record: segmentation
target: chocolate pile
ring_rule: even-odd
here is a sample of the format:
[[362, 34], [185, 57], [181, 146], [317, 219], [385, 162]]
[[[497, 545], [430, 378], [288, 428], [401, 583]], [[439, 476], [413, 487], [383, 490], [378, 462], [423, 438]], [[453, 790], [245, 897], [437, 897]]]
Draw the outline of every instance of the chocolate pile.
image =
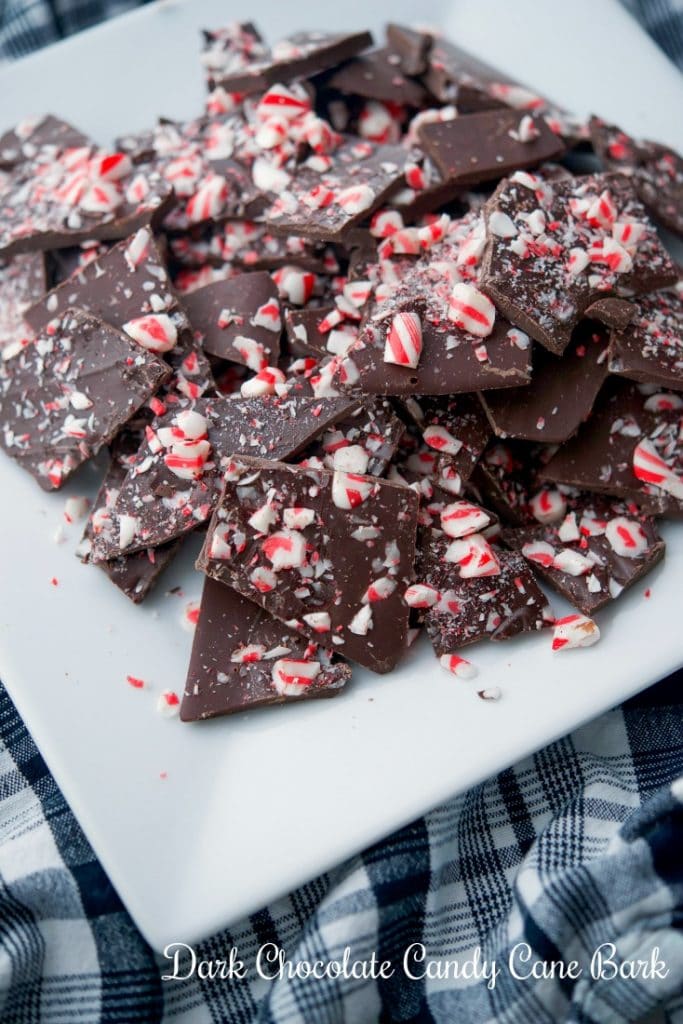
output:
[[[424, 626], [443, 668], [468, 679], [477, 671], [460, 653], [467, 644], [553, 627], [553, 650], [591, 645], [600, 637], [592, 615], [645, 575], [665, 554], [655, 519], [683, 514], [683, 288], [655, 224], [683, 236], [683, 162], [676, 152], [593, 118], [587, 124], [439, 37], [390, 24], [385, 44], [374, 48], [370, 34], [298, 33], [269, 47], [251, 23], [204, 32], [205, 111], [187, 124], [164, 120], [147, 132], [119, 139], [108, 151], [53, 115], [23, 122], [0, 137], [0, 445], [48, 491], [57, 490], [104, 447], [111, 459], [77, 552], [135, 602], [143, 601], [190, 531], [205, 533], [197, 567], [206, 577], [180, 717], [190, 721], [261, 705], [339, 694], [351, 675], [348, 659], [379, 673], [391, 671]], [[568, 599], [577, 612], [555, 619], [538, 579]]]

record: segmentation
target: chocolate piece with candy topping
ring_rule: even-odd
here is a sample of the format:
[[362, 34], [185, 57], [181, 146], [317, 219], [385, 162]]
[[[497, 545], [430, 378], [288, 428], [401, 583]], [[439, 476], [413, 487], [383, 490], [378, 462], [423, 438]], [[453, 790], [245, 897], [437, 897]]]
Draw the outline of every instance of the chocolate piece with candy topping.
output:
[[683, 281], [676, 288], [641, 297], [633, 306], [632, 319], [628, 325], [612, 332], [609, 349], [609, 369], [611, 373], [645, 383], [683, 391]]
[[427, 70], [429, 52], [433, 42], [433, 35], [428, 32], [414, 29], [393, 23], [389, 23], [386, 28], [386, 34], [389, 45], [400, 58], [400, 68], [405, 75], [415, 76], [423, 74]]
[[499, 179], [517, 169], [534, 167], [547, 160], [554, 160], [563, 153], [565, 147], [560, 139], [548, 126], [544, 118], [505, 109], [458, 117], [450, 120], [422, 124], [417, 133], [426, 152], [437, 166], [444, 181], [462, 186]]
[[37, 152], [46, 147], [53, 147], [58, 150], [75, 149], [92, 145], [91, 140], [72, 125], [52, 115], [45, 115], [38, 118], [27, 118], [0, 136], [0, 170], [10, 170], [20, 164], [34, 159]]
[[[421, 540], [416, 570], [418, 584], [428, 588], [430, 605], [425, 614], [425, 627], [438, 657], [453, 654], [460, 648], [482, 639], [503, 640], [523, 632], [540, 630], [550, 622], [550, 614], [547, 600], [521, 555], [492, 547], [479, 532], [453, 537], [440, 531], [426, 531]], [[411, 601], [411, 590], [405, 597]]]
[[607, 297], [595, 301], [586, 309], [584, 314], [586, 318], [598, 320], [606, 326], [618, 330], [623, 330], [631, 321], [635, 314], [635, 305], [630, 301], [613, 297]]
[[46, 273], [45, 258], [42, 253], [19, 254], [6, 261], [0, 261], [0, 351], [10, 346], [17, 347], [27, 343], [33, 336], [33, 332], [25, 321], [24, 316], [28, 308], [44, 294], [46, 289]]
[[623, 172], [631, 176], [640, 199], [655, 219], [678, 236], [683, 238], [683, 159], [673, 148], [651, 141], [634, 139], [617, 127], [606, 123], [599, 118], [593, 117], [590, 122], [591, 139], [595, 150], [606, 168]]
[[329, 643], [337, 652], [377, 672], [389, 672], [397, 662], [406, 643], [409, 611], [401, 596], [412, 577], [417, 521], [417, 497], [411, 489], [352, 472], [305, 469], [254, 459], [235, 459], [227, 473], [224, 491], [211, 523], [197, 566], [213, 578], [232, 587], [314, 641]]
[[310, 31], [296, 33], [279, 41], [265, 54], [255, 54], [255, 59], [245, 62], [242, 68], [234, 65], [228, 68], [212, 67], [211, 74], [213, 84], [221, 87], [225, 90], [249, 95], [262, 92], [275, 83], [288, 83], [295, 79], [308, 77], [335, 66], [341, 62], [350, 59], [372, 44], [372, 37], [369, 32], [345, 33], [329, 33]]
[[0, 443], [7, 453], [32, 475], [44, 490], [59, 489], [81, 464], [96, 454], [153, 394], [170, 373], [169, 368], [153, 354], [142, 348], [126, 335], [83, 310], [67, 309], [59, 322], [2, 364], [0, 371]]
[[206, 72], [208, 89], [214, 89], [216, 77], [225, 77], [248, 70], [251, 64], [268, 56], [268, 49], [255, 25], [250, 22], [235, 22], [215, 30], [202, 30], [203, 44], [200, 56], [201, 63]]
[[647, 574], [664, 556], [665, 546], [658, 534], [653, 520], [642, 515], [636, 506], [583, 493], [579, 499], [572, 500], [570, 510], [552, 522], [503, 532], [504, 542], [522, 554], [538, 573], [576, 608], [589, 615], [618, 597], [627, 588]]
[[562, 356], [556, 356], [539, 346], [534, 350], [532, 382], [525, 387], [482, 393], [481, 399], [494, 432], [499, 436], [549, 443], [563, 442], [573, 435], [590, 413], [598, 393], [607, 376], [607, 332], [594, 322], [583, 321], [577, 329], [573, 340]]
[[593, 301], [609, 294], [628, 295], [648, 292], [675, 282], [678, 275], [626, 176], [614, 174], [594, 175], [550, 183], [526, 172], [518, 172], [501, 183], [486, 207], [487, 244], [482, 266], [482, 287], [505, 316], [554, 353], [561, 354], [568, 345], [574, 328]]
[[318, 240], [341, 240], [349, 229], [372, 213], [392, 191], [401, 187], [406, 169], [413, 162], [410, 153], [398, 146], [379, 145], [359, 139], [348, 139], [330, 155], [314, 154], [302, 163], [288, 185], [279, 191], [278, 197], [264, 214], [264, 219], [272, 230]]
[[335, 307], [327, 305], [319, 307], [307, 307], [300, 309], [287, 309], [284, 318], [287, 337], [288, 350], [290, 354], [299, 357], [311, 356], [317, 360], [330, 353], [327, 348], [329, 332], [324, 332], [320, 328], [325, 325], [330, 314]]
[[680, 435], [680, 422], [683, 409], [683, 399], [679, 394], [640, 389], [636, 384], [614, 378], [601, 395], [590, 418], [573, 439], [562, 446], [539, 474], [544, 479], [616, 496], [634, 503], [645, 513], [677, 517], [683, 514], [683, 448]]
[[53, 289], [26, 312], [26, 320], [35, 331], [40, 331], [54, 316], [59, 316], [65, 307], [73, 304], [86, 309], [134, 337], [145, 334], [144, 345], [163, 355], [174, 369], [173, 388], [186, 398], [195, 398], [214, 385], [207, 359], [195, 343], [189, 321], [173, 290], [164, 262], [150, 231], [145, 228], [85, 265], [60, 285]]
[[222, 359], [240, 363], [257, 372], [265, 366], [277, 364], [282, 326], [278, 291], [270, 275], [263, 271], [242, 274], [234, 278], [219, 281], [194, 290], [184, 297], [184, 306], [194, 329], [201, 334], [203, 351]]
[[389, 46], [368, 52], [356, 57], [344, 64], [327, 79], [326, 85], [344, 94], [360, 96], [371, 100], [386, 101], [403, 106], [420, 107], [426, 103], [428, 94], [420, 83], [408, 77], [402, 72], [400, 55]]
[[321, 459], [326, 469], [334, 469], [336, 465], [342, 464], [350, 449], [359, 446], [365, 454], [367, 461], [364, 471], [367, 475], [384, 476], [395, 455], [405, 426], [395, 414], [389, 401], [385, 399], [365, 399], [358, 409], [336, 423], [305, 451], [306, 460], [317, 457]]
[[543, 492], [543, 484], [540, 478], [540, 472], [556, 450], [556, 446], [530, 443], [519, 441], [506, 441], [494, 440], [483, 453], [476, 465], [468, 482], [468, 489], [480, 503], [495, 510], [503, 521], [519, 527], [533, 521], [532, 500], [538, 500]]
[[406, 457], [399, 469], [401, 475], [412, 482], [426, 477], [433, 486], [449, 495], [460, 495], [491, 436], [491, 430], [480, 402], [472, 394], [434, 398], [410, 398], [405, 403], [405, 408], [420, 430], [420, 446]]
[[85, 564], [96, 564], [122, 592], [127, 597], [137, 604], [143, 601], [155, 585], [159, 577], [178, 552], [180, 545], [178, 541], [120, 556], [109, 561], [91, 563], [92, 540], [97, 535], [114, 530], [117, 526], [114, 510], [120, 488], [127, 475], [130, 463], [140, 446], [141, 431], [124, 429], [118, 436], [111, 448], [111, 460], [103, 481], [94, 501], [77, 554]]
[[201, 398], [191, 408], [170, 412], [147, 428], [146, 436], [121, 486], [112, 514], [116, 527], [93, 538], [92, 560], [108, 560], [120, 554], [158, 546], [185, 534], [208, 520], [214, 509], [220, 490], [223, 471], [233, 455], [254, 454], [282, 459], [294, 457], [329, 426], [353, 410], [358, 403], [347, 399], [280, 398], [266, 396], [257, 398]]
[[351, 668], [327, 650], [307, 640], [232, 589], [210, 578], [205, 578], [198, 620], [180, 712], [181, 721], [190, 722], [258, 707], [339, 695], [351, 676]]

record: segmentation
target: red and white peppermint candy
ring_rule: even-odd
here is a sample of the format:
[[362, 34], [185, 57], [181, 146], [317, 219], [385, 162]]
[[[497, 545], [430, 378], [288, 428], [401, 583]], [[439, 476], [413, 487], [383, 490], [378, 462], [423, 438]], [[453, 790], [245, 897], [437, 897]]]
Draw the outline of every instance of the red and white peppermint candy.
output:
[[553, 559], [553, 568], [574, 577], [585, 575], [591, 572], [593, 568], [593, 562], [584, 556], [579, 552], [571, 548], [563, 548]]
[[176, 693], [169, 690], [165, 690], [157, 697], [156, 710], [165, 717], [174, 717], [178, 714], [180, 702]]
[[370, 604], [366, 604], [360, 608], [358, 612], [352, 618], [348, 626], [349, 631], [356, 635], [365, 636], [373, 627], [373, 619], [372, 610]]
[[422, 326], [420, 318], [416, 312], [401, 312], [394, 317], [387, 333], [384, 352], [384, 361], [401, 366], [416, 368], [419, 362], [422, 350]]
[[482, 508], [467, 501], [458, 501], [446, 506], [441, 510], [440, 519], [442, 530], [449, 536], [455, 538], [461, 538], [484, 529], [491, 522], [491, 518]]
[[200, 184], [197, 190], [187, 203], [185, 212], [190, 223], [198, 223], [218, 217], [223, 210], [228, 194], [228, 185], [226, 179], [219, 175], [211, 174]]
[[260, 156], [255, 159], [251, 170], [253, 182], [260, 191], [277, 193], [282, 203], [282, 211], [292, 212], [292, 208], [296, 206], [296, 201], [290, 193], [284, 193], [291, 181], [291, 176], [284, 170], [278, 167], [264, 156]]
[[474, 534], [464, 539], [454, 540], [448, 547], [444, 555], [445, 560], [459, 565], [459, 576], [464, 579], [492, 576], [500, 574], [500, 564], [495, 553], [484, 537], [478, 534]]
[[90, 172], [94, 178], [112, 181], [117, 181], [131, 173], [132, 169], [132, 164], [130, 158], [124, 153], [116, 152], [118, 153], [104, 153], [96, 155], [90, 162]]
[[467, 679], [472, 679], [478, 675], [478, 670], [471, 662], [455, 654], [446, 654], [439, 657], [440, 665], [445, 669], [460, 678]]
[[82, 210], [92, 213], [106, 213], [115, 211], [121, 202], [121, 193], [118, 186], [113, 182], [102, 180], [90, 184], [83, 193], [78, 204]]
[[618, 516], [608, 521], [605, 530], [605, 535], [615, 553], [620, 556], [630, 558], [637, 558], [646, 553], [649, 547], [647, 537], [640, 523], [622, 516]]
[[362, 308], [369, 298], [372, 292], [372, 283], [368, 280], [356, 280], [345, 284], [343, 288], [343, 294], [346, 300], [352, 304], [357, 309]]
[[240, 388], [240, 392], [243, 397], [257, 397], [275, 393], [278, 384], [284, 384], [286, 378], [284, 372], [276, 367], [265, 367], [258, 372], [254, 377], [244, 382]]
[[407, 605], [412, 608], [424, 609], [434, 606], [441, 598], [441, 594], [437, 589], [428, 584], [415, 583], [408, 587], [404, 594], [404, 600]]
[[283, 522], [286, 527], [290, 529], [301, 530], [312, 524], [315, 520], [315, 512], [312, 508], [300, 507], [293, 507], [285, 508], [282, 513]]
[[473, 285], [465, 282], [458, 282], [454, 286], [449, 299], [449, 306], [448, 317], [457, 326], [466, 331], [479, 337], [486, 337], [491, 333], [495, 319], [495, 307], [491, 301], [486, 295]]
[[264, 346], [252, 338], [240, 335], [233, 339], [233, 346], [239, 353], [247, 367], [253, 371], [257, 372], [263, 369], [267, 366], [268, 362], [265, 352]]
[[580, 533], [576, 518], [575, 512], [570, 512], [565, 518], [558, 530], [558, 537], [563, 543], [567, 543], [580, 540]]
[[250, 526], [258, 533], [267, 534], [270, 529], [277, 520], [277, 514], [272, 505], [267, 502], [264, 505], [254, 511], [247, 521]]
[[640, 222], [618, 221], [612, 225], [612, 236], [620, 245], [630, 249], [635, 248], [646, 234], [646, 225]]
[[366, 472], [369, 461], [369, 456], [367, 451], [360, 445], [344, 445], [335, 451], [333, 457], [333, 468], [336, 470], [341, 470], [348, 473], [363, 474]]
[[369, 585], [362, 599], [362, 603], [373, 603], [387, 599], [396, 590], [397, 584], [391, 577], [385, 576], [377, 579]]
[[530, 499], [530, 509], [535, 519], [542, 524], [554, 523], [563, 518], [567, 509], [566, 499], [558, 489], [542, 489]]
[[396, 141], [398, 136], [394, 120], [387, 106], [379, 101], [375, 100], [367, 100], [363, 105], [358, 116], [358, 133], [362, 138], [379, 143], [385, 143]]
[[280, 696], [299, 696], [311, 685], [319, 673], [321, 668], [320, 662], [314, 661], [287, 659], [279, 659], [273, 663], [272, 674], [273, 685]]
[[281, 84], [275, 84], [261, 98], [256, 109], [257, 116], [263, 120], [272, 117], [274, 112], [290, 121], [311, 110], [311, 103], [305, 94], [298, 94]]
[[331, 619], [329, 613], [325, 612], [314, 612], [303, 615], [303, 620], [317, 633], [325, 633], [330, 631], [331, 627]]
[[303, 566], [306, 560], [306, 540], [300, 532], [284, 529], [269, 535], [260, 545], [265, 556], [271, 563], [274, 572]]
[[679, 500], [683, 500], [683, 479], [677, 475], [658, 453], [651, 441], [643, 439], [636, 446], [633, 453], [633, 471], [636, 477], [642, 482], [653, 485], [663, 490]]
[[586, 218], [590, 224], [594, 226], [609, 229], [615, 221], [617, 216], [617, 210], [609, 190], [604, 190], [599, 197], [594, 200], [589, 206], [586, 212]]
[[522, 117], [517, 130], [511, 130], [509, 134], [517, 141], [525, 144], [533, 141], [539, 137], [540, 131], [534, 119], [529, 114]]
[[238, 664], [245, 664], [254, 663], [262, 660], [266, 652], [265, 646], [261, 644], [252, 644], [242, 646], [231, 653], [230, 662]]
[[582, 272], [588, 266], [590, 261], [588, 253], [583, 248], [574, 247], [569, 250], [569, 256], [567, 262], [567, 269], [571, 275], [576, 276]]
[[577, 613], [555, 620], [552, 644], [553, 651], [592, 646], [600, 639], [600, 630], [594, 621], [586, 616]]
[[282, 327], [281, 314], [279, 303], [275, 300], [270, 300], [258, 308], [252, 319], [253, 326], [259, 326], [274, 333], [280, 333]]
[[335, 198], [335, 203], [343, 208], [347, 214], [354, 216], [370, 208], [375, 202], [375, 193], [367, 184], [354, 185], [340, 191]]
[[531, 541], [524, 544], [521, 550], [524, 557], [528, 560], [547, 568], [552, 567], [555, 557], [555, 550], [548, 542], [542, 541]]
[[445, 454], [456, 455], [461, 450], [463, 443], [461, 440], [455, 437], [444, 427], [437, 425], [430, 425], [423, 431], [423, 438], [426, 444], [437, 451]]
[[369, 230], [372, 235], [378, 238], [385, 238], [389, 237], [404, 227], [403, 218], [399, 211], [382, 209], [376, 212], [371, 219]]
[[173, 349], [177, 341], [177, 330], [171, 317], [166, 314], [150, 314], [125, 322], [122, 328], [124, 332], [144, 349], [157, 353], [164, 353]]
[[250, 575], [250, 582], [255, 589], [261, 593], [268, 593], [275, 589], [277, 585], [277, 578], [274, 571], [264, 566], [257, 566]]
[[506, 214], [501, 211], [493, 211], [488, 218], [487, 226], [489, 231], [495, 236], [505, 238], [510, 238], [516, 236], [518, 232], [517, 228], [511, 218]]
[[273, 279], [278, 288], [281, 296], [296, 305], [305, 305], [311, 297], [315, 284], [315, 275], [311, 272], [300, 270], [299, 268], [287, 265], [279, 269], [272, 274]]
[[119, 546], [120, 550], [125, 550], [132, 543], [136, 536], [139, 528], [139, 521], [137, 517], [122, 513], [119, 517]]
[[355, 474], [337, 470], [333, 473], [332, 488], [332, 499], [336, 507], [345, 510], [350, 510], [359, 506], [368, 498], [375, 488], [375, 483], [374, 479]]

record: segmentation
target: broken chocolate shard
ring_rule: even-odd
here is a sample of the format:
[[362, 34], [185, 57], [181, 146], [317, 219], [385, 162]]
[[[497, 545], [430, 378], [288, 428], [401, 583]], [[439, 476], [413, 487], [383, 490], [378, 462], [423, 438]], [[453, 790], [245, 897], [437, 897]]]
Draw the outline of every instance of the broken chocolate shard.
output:
[[491, 430], [483, 409], [475, 395], [464, 395], [436, 397], [410, 398], [405, 402], [406, 410], [419, 428], [419, 443], [398, 467], [399, 473], [410, 483], [428, 481], [434, 488], [451, 496], [460, 496], [491, 436]]
[[59, 489], [79, 466], [97, 453], [153, 394], [171, 371], [158, 357], [140, 347], [126, 335], [83, 310], [67, 309], [58, 324], [2, 363], [0, 370], [0, 443], [7, 453], [32, 475], [44, 490]]
[[611, 373], [645, 383], [683, 391], [683, 283], [679, 283], [676, 288], [643, 296], [632, 304], [632, 317], [628, 324], [612, 332], [609, 349], [609, 369]]
[[194, 290], [185, 296], [183, 303], [193, 328], [201, 334], [203, 351], [225, 360], [241, 363], [257, 372], [265, 366], [277, 364], [282, 325], [278, 291], [270, 275], [265, 271], [241, 274], [237, 277], [215, 282]]
[[547, 160], [554, 160], [563, 153], [565, 147], [560, 139], [548, 126], [544, 119], [517, 111], [504, 109], [463, 116], [451, 120], [423, 124], [419, 130], [419, 137], [425, 150], [437, 166], [445, 182], [464, 186], [498, 179], [518, 169], [531, 168]]
[[400, 56], [392, 47], [386, 47], [364, 53], [345, 63], [327, 79], [326, 85], [344, 94], [360, 96], [372, 100], [397, 104], [410, 107], [421, 107], [427, 100], [428, 94], [422, 85], [403, 73]]
[[20, 347], [27, 343], [34, 336], [24, 317], [27, 309], [46, 292], [46, 273], [45, 258], [42, 253], [18, 254], [7, 261], [0, 260], [0, 351], [10, 346]]
[[9, 170], [26, 161], [33, 160], [36, 153], [46, 147], [53, 147], [59, 150], [78, 149], [92, 145], [91, 140], [72, 125], [52, 115], [46, 115], [36, 118], [27, 118], [0, 136], [0, 170]]
[[633, 319], [636, 309], [635, 304], [627, 300], [614, 297], [608, 297], [596, 300], [586, 309], [584, 314], [587, 319], [598, 320], [606, 326], [618, 330], [623, 330]]
[[225, 488], [213, 517], [197, 566], [208, 575], [230, 586], [317, 643], [328, 643], [339, 653], [377, 672], [387, 672], [396, 664], [405, 645], [409, 612], [401, 597], [412, 576], [417, 522], [417, 496], [408, 488], [358, 474], [301, 468], [255, 459], [236, 459], [226, 477]]
[[393, 23], [389, 23], [386, 28], [386, 34], [389, 46], [400, 57], [400, 68], [405, 75], [413, 76], [420, 75], [426, 71], [428, 55], [433, 42], [433, 35], [428, 32], [414, 29]]
[[619, 597], [624, 590], [643, 578], [664, 556], [665, 545], [658, 535], [654, 521], [642, 515], [636, 506], [584, 493], [579, 500], [573, 500], [567, 513], [555, 522], [503, 531], [504, 542], [522, 554], [532, 566], [554, 589], [585, 614], [589, 615]]
[[531, 383], [523, 387], [492, 392], [482, 392], [481, 399], [494, 432], [499, 436], [548, 443], [560, 443], [572, 436], [590, 413], [598, 393], [607, 375], [607, 332], [595, 323], [584, 321], [577, 329], [573, 340], [562, 356], [556, 356], [539, 346], [535, 349], [532, 360], [533, 370]]
[[206, 577], [180, 711], [181, 721], [191, 722], [259, 707], [339, 695], [351, 676], [351, 668], [330, 651], [311, 643], [228, 586]]
[[502, 314], [554, 353], [561, 354], [570, 341], [572, 331], [593, 301], [611, 294], [620, 296], [649, 292], [676, 282], [677, 273], [626, 176], [615, 174], [598, 174], [550, 183], [526, 172], [518, 172], [501, 183], [486, 207], [487, 244], [482, 267], [482, 288], [494, 301]]

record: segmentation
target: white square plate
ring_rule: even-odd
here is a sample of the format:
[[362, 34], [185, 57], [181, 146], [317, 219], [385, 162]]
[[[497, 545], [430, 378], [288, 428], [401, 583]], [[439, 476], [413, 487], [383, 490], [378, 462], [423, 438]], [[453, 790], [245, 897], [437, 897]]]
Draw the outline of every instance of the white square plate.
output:
[[[192, 638], [180, 625], [184, 606], [200, 595], [201, 577], [192, 571], [191, 550], [165, 575], [157, 594], [139, 609], [131, 605], [100, 572], [81, 566], [73, 556], [79, 527], [60, 546], [53, 541], [67, 494], [45, 496], [25, 473], [4, 457], [0, 461], [0, 674], [101, 861], [144, 935], [157, 950], [170, 941], [195, 941], [282, 894], [443, 801], [648, 685], [683, 662], [679, 623], [680, 581], [683, 577], [683, 527], [666, 526], [667, 562], [599, 618], [604, 639], [592, 649], [552, 656], [548, 633], [471, 649], [482, 686], [501, 685], [504, 697], [497, 705], [478, 700], [474, 687], [441, 670], [426, 643], [411, 653], [396, 673], [380, 678], [357, 669], [348, 692], [333, 701], [267, 710], [191, 726], [156, 714], [156, 695], [166, 687], [181, 692]], [[539, 5], [531, 0], [421, 4], [420, 17], [450, 33], [450, 37], [583, 114], [592, 106], [630, 129], [681, 145], [682, 79], [614, 2]], [[184, 118], [200, 110], [202, 86], [197, 57], [197, 28], [222, 24], [229, 10], [222, 0], [155, 4], [0, 71], [0, 129], [48, 105], [106, 143], [117, 133], [147, 127], [159, 113]], [[367, 3], [271, 4], [251, 1], [242, 11], [276, 38], [291, 28], [366, 26]], [[387, 19], [410, 21], [414, 4], [373, 5], [371, 29]], [[97, 475], [88, 469], [66, 493], [93, 491]], [[134, 690], [125, 683], [129, 673], [148, 681], [145, 690]], [[178, 583], [185, 597], [164, 593]]]

